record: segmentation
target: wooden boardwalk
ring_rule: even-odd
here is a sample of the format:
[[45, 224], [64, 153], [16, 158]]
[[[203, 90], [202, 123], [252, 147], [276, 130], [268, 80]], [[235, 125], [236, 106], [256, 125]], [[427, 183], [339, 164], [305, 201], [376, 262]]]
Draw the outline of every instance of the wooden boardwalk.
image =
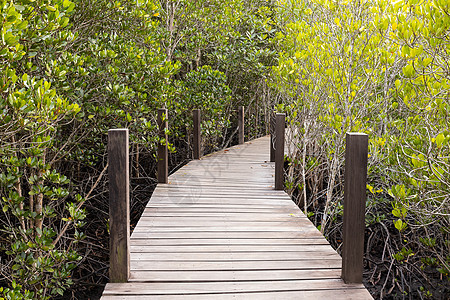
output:
[[131, 237], [131, 272], [129, 283], [108, 283], [103, 293], [102, 300], [135, 299], [359, 299], [373, 299], [362, 284], [345, 284], [341, 279], [341, 258], [284, 192], [273, 190], [274, 164], [269, 162], [269, 137], [259, 139], [212, 154], [191, 162], [169, 177], [169, 184], [158, 185]]

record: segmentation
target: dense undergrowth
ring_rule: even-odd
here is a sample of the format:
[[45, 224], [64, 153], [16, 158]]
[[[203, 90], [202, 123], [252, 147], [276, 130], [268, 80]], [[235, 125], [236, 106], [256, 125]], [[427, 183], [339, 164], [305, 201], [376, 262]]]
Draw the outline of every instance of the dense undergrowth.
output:
[[266, 1], [171, 1], [137, 0], [127, 1], [93, 0], [1, 0], [0, 5], [2, 36], [0, 44], [0, 135], [1, 231], [0, 238], [2, 295], [9, 299], [31, 298], [44, 299], [60, 296], [80, 295], [79, 291], [85, 290], [87, 295], [107, 281], [108, 205], [105, 146], [108, 129], [122, 127], [130, 128], [132, 164], [132, 217], [136, 221], [151, 192], [155, 177], [154, 148], [158, 142], [155, 117], [157, 108], [166, 107], [169, 111], [171, 167], [175, 168], [191, 157], [191, 109], [202, 108], [202, 126], [205, 152], [226, 146], [235, 137], [234, 110], [238, 105], [247, 106], [247, 119], [254, 125], [248, 133], [250, 137], [259, 134], [262, 106], [257, 105], [268, 68], [274, 61], [275, 53], [266, 46], [273, 33], [267, 23], [270, 9], [263, 7]]
[[370, 135], [369, 175], [366, 224], [365, 284], [377, 298], [425, 298], [446, 299], [449, 294], [449, 197], [450, 175], [449, 88], [449, 5], [446, 0], [424, 1], [332, 1], [310, 0], [285, 1], [133, 0], [128, 1], [94, 0], [0, 0], [2, 38], [0, 42], [0, 208], [0, 284], [3, 288], [0, 295], [8, 299], [87, 298], [101, 291], [108, 278], [108, 203], [105, 148], [108, 128], [130, 128], [131, 142], [132, 227], [136, 222], [155, 185], [156, 114], [157, 108], [166, 107], [169, 111], [170, 166], [173, 171], [191, 158], [191, 109], [202, 108], [202, 130], [205, 152], [231, 145], [236, 139], [235, 107], [246, 106], [246, 134], [249, 139], [268, 132], [267, 119], [273, 109], [287, 113], [290, 124], [297, 132], [300, 142], [288, 157], [286, 188], [339, 252], [341, 241], [344, 136], [346, 131], [363, 131]]
[[449, 295], [450, 251], [449, 237], [450, 231], [450, 164], [449, 97], [450, 87], [449, 58], [450, 7], [448, 1], [337, 1], [314, 0], [310, 1], [278, 1], [280, 5], [277, 22], [282, 28], [274, 40], [280, 50], [278, 66], [273, 68], [272, 87], [280, 92], [281, 99], [278, 109], [286, 112], [300, 142], [290, 153], [287, 188], [295, 196], [299, 204], [336, 248], [341, 250], [344, 152], [346, 132], [366, 132], [369, 136], [369, 165], [367, 191], [365, 275], [367, 287], [378, 286], [373, 293], [377, 298], [436, 299], [447, 299]]

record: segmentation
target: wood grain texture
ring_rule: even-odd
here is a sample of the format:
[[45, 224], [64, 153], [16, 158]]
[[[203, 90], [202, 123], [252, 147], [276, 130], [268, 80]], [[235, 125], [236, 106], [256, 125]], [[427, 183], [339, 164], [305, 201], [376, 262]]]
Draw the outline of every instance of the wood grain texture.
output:
[[168, 183], [168, 148], [167, 144], [168, 138], [166, 131], [168, 127], [168, 113], [167, 109], [158, 109], [158, 120], [157, 118], [159, 133], [159, 137], [162, 142], [158, 143], [157, 156], [157, 177], [158, 183]]
[[127, 282], [130, 271], [130, 258], [129, 254], [130, 246], [130, 231], [129, 190], [129, 136], [128, 129], [114, 129], [108, 131], [108, 167], [109, 189], [109, 205], [110, 227], [110, 282]]
[[193, 158], [196, 159], [200, 159], [201, 155], [201, 111], [200, 109], [197, 109], [193, 110]]
[[193, 294], [224, 293], [231, 292], [245, 292], [249, 293], [253, 292], [296, 291], [302, 290], [305, 291], [311, 290], [346, 289], [363, 289], [364, 287], [359, 284], [350, 284], [346, 285], [341, 279], [319, 279], [311, 280], [294, 280], [272, 281], [254, 281], [232, 282], [228, 281], [224, 282], [198, 282], [194, 283], [178, 282], [163, 283], [155, 282], [138, 282], [109, 284], [104, 291], [104, 295], [113, 294], [130, 294], [130, 292], [136, 295], [142, 294], [151, 295], [156, 295], [167, 294], [171, 295], [182, 294]]
[[[228, 300], [232, 299], [243, 300], [293, 300], [329, 299], [338, 300], [357, 300], [372, 299], [372, 298], [366, 289], [349, 289], [345, 290], [341, 289], [330, 289], [328, 290], [297, 290], [287, 291], [243, 293], [239, 292], [231, 292], [223, 294], [208, 294], [174, 295], [152, 295], [150, 299], [155, 300], [180, 300], [178, 299], [189, 300], [195, 299], [202, 300], [208, 300], [212, 299], [219, 300]], [[138, 300], [149, 299], [149, 295], [135, 295], [106, 295], [101, 299], [106, 300]]]
[[275, 127], [276, 133], [275, 166], [275, 190], [284, 190], [284, 150], [285, 142], [284, 138], [285, 134], [285, 114], [281, 113], [277, 113], [276, 116], [276, 129]]
[[343, 247], [342, 278], [347, 283], [362, 283], [363, 271], [364, 238], [365, 222], [366, 183], [367, 175], [368, 149], [368, 137], [366, 134], [354, 133], [346, 133], [346, 140], [345, 164], [344, 183], [344, 206], [343, 229]]
[[245, 122], [244, 118], [245, 118], [244, 106], [239, 106], [238, 111], [238, 130], [239, 140], [239, 144], [244, 144], [245, 140]]
[[168, 184], [158, 185], [131, 237], [131, 267], [130, 282], [126, 284], [108, 284], [102, 299], [239, 299], [321, 299], [325, 298], [342, 299], [372, 299], [362, 285], [347, 285], [339, 278], [342, 262], [341, 258], [283, 190], [274, 190], [275, 165], [269, 161], [269, 137], [265, 137], [210, 154], [190, 162], [168, 178]]

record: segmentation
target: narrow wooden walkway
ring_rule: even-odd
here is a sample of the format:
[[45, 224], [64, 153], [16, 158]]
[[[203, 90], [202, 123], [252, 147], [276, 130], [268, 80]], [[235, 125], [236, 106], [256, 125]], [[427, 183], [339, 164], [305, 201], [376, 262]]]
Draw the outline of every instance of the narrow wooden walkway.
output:
[[347, 285], [340, 279], [341, 269], [341, 258], [284, 192], [273, 190], [274, 165], [269, 162], [269, 137], [259, 139], [212, 154], [191, 162], [169, 177], [169, 184], [158, 185], [131, 237], [131, 277], [128, 283], [108, 283], [101, 299], [106, 300], [115, 299], [285, 299], [373, 299], [363, 285]]

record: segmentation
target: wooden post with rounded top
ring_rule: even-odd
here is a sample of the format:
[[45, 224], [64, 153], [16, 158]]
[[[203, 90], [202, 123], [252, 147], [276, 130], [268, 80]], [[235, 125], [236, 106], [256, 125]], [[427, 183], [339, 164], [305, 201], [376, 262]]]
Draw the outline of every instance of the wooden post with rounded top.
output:
[[130, 270], [130, 230], [129, 185], [129, 136], [128, 129], [112, 129], [108, 131], [108, 167], [109, 189], [109, 215], [110, 219], [109, 223], [110, 235], [110, 282], [115, 283], [122, 283], [128, 281]]
[[168, 141], [168, 137], [166, 131], [168, 127], [168, 114], [167, 109], [158, 109], [158, 117], [157, 121], [159, 130], [159, 137], [161, 141], [158, 143], [157, 156], [157, 177], [158, 183], [168, 183], [168, 147], [167, 145]]
[[284, 190], [284, 154], [285, 132], [285, 113], [276, 113], [276, 126], [275, 131], [276, 135], [275, 156], [275, 190]]
[[244, 144], [245, 141], [244, 136], [244, 106], [239, 106], [238, 111], [238, 122], [239, 140], [239, 144]]
[[344, 185], [344, 205], [343, 228], [342, 275], [341, 276], [345, 283], [362, 283], [363, 273], [363, 265], [364, 243], [366, 190], [368, 151], [368, 135], [361, 133], [346, 133], [346, 140], [345, 162]]
[[196, 159], [200, 159], [201, 155], [201, 111], [200, 109], [197, 109], [193, 110], [193, 158]]

